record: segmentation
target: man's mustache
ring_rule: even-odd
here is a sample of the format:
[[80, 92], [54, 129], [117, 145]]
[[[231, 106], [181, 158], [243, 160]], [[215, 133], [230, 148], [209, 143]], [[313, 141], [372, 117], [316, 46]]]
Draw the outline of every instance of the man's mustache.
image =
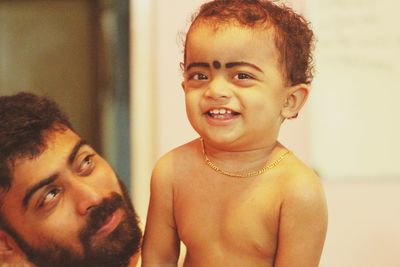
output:
[[96, 233], [105, 223], [106, 221], [118, 208], [123, 207], [124, 203], [122, 198], [118, 193], [113, 192], [109, 198], [105, 198], [102, 203], [97, 206], [92, 208], [89, 215], [88, 214], [87, 224], [85, 228], [80, 235], [81, 240], [86, 240]]

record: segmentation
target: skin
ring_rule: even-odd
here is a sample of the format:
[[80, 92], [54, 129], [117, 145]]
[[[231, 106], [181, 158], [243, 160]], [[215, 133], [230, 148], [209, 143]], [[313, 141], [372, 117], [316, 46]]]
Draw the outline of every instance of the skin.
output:
[[[234, 178], [217, 173], [205, 164], [200, 141], [197, 139], [171, 151], [159, 160], [154, 169], [151, 184], [151, 195], [143, 247], [143, 266], [177, 266], [180, 240], [187, 246], [187, 253], [183, 266], [251, 266], [286, 267], [299, 266], [309, 267], [318, 266], [326, 234], [327, 212], [324, 193], [318, 176], [291, 153], [275, 167], [260, 175], [249, 178]], [[288, 150], [276, 140], [283, 120], [292, 117], [300, 110], [308, 95], [308, 87], [303, 84], [287, 87], [279, 60], [279, 54], [275, 47], [272, 30], [251, 29], [233, 25], [225, 25], [217, 30], [205, 23], [199, 23], [191, 29], [187, 38], [184, 80], [183, 87], [185, 92], [186, 108], [190, 123], [204, 140], [207, 155], [213, 163], [222, 169], [240, 173], [261, 169], [267, 163], [275, 161]]]
[[[42, 248], [55, 243], [72, 251], [79, 256], [83, 256], [83, 247], [79, 237], [79, 232], [86, 226], [87, 218], [92, 208], [101, 203], [105, 199], [116, 193], [122, 196], [122, 191], [115, 173], [106, 161], [102, 158], [88, 145], [83, 142], [79, 136], [69, 129], [48, 133], [47, 138], [47, 147], [44, 152], [34, 159], [21, 158], [16, 161], [12, 172], [13, 180], [11, 188], [4, 196], [1, 211], [10, 226], [33, 248]], [[126, 214], [122, 208], [118, 208], [109, 219], [91, 239], [93, 245], [101, 244], [109, 234], [120, 225]], [[4, 231], [0, 231], [1, 243], [4, 247], [8, 247], [9, 259], [13, 261], [21, 260], [20, 267], [24, 263], [28, 264], [21, 250], [11, 236], [7, 236]], [[37, 186], [44, 181], [48, 181], [44, 186]], [[130, 267], [135, 265], [135, 259], [132, 259]]]

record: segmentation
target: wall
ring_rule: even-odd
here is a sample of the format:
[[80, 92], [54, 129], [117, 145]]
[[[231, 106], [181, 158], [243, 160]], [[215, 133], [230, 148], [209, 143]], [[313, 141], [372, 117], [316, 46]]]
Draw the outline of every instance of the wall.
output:
[[[87, 101], [94, 96], [96, 78], [93, 64], [96, 50], [92, 47], [94, 36], [94, 26], [92, 5], [84, 1], [0, 1], [0, 41], [0, 64], [0, 94], [10, 94], [20, 91], [29, 91], [47, 95], [56, 100], [59, 104], [69, 115], [72, 122], [84, 138], [97, 145], [98, 141], [98, 130], [95, 101]], [[73, 13], [65, 11], [73, 10]]]
[[324, 182], [329, 208], [329, 219], [328, 234], [320, 265], [322, 267], [396, 267], [400, 266], [400, 256], [398, 252], [400, 248], [400, 210], [399, 206], [400, 200], [400, 183], [398, 179], [381, 181], [376, 179], [368, 180], [355, 180], [350, 177], [347, 179], [342, 179], [326, 181]]
[[400, 113], [395, 107], [400, 96], [399, 86], [400, 80], [400, 30], [392, 27], [400, 22], [397, 12], [400, 4], [392, 0], [355, 0], [351, 1], [309, 0], [307, 6], [318, 40], [316, 48], [316, 76], [313, 84], [315, 89], [310, 103], [312, 107], [310, 130], [311, 138], [311, 157], [313, 162], [327, 178], [385, 179], [400, 178], [399, 158], [396, 152], [400, 150], [398, 138], [400, 131], [398, 120]]

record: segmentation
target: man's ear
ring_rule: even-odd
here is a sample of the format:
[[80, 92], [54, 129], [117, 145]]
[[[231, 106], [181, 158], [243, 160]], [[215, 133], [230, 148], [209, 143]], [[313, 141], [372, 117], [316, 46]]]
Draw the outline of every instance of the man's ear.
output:
[[286, 101], [283, 107], [282, 106], [281, 114], [283, 118], [288, 119], [296, 118], [299, 112], [305, 103], [307, 99], [310, 90], [308, 85], [304, 84], [298, 84], [288, 88], [286, 99]]
[[[0, 255], [9, 255], [9, 254], [13, 253], [13, 244], [15, 244], [15, 243], [7, 233], [6, 233], [2, 230], [0, 230]], [[1, 256], [0, 257], [1, 259]]]
[[5, 262], [5, 266], [34, 266], [28, 262], [25, 255], [19, 247], [11, 236], [3, 230], [0, 229], [0, 261], [1, 263]]

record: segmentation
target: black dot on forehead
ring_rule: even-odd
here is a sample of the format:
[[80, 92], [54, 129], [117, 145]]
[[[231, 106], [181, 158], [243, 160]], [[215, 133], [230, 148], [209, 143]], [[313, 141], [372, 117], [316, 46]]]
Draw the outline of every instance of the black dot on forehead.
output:
[[221, 63], [219, 61], [215, 60], [213, 62], [213, 67], [217, 69], [221, 68]]

